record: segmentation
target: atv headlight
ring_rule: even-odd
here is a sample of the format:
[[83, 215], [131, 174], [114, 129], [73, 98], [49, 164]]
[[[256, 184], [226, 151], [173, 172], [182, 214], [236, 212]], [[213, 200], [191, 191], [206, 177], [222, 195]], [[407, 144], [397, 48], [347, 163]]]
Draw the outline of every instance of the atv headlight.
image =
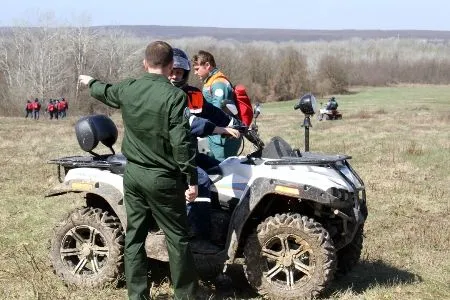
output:
[[293, 108], [296, 109], [300, 108], [301, 111], [306, 115], [312, 115], [316, 113], [317, 111], [317, 104], [315, 96], [310, 93], [303, 95], [300, 99], [298, 104]]

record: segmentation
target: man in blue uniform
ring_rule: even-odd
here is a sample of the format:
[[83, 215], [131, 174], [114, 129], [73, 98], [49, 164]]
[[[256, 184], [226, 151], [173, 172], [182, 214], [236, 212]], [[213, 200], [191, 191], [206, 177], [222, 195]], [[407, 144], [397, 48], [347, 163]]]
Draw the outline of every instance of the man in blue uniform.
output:
[[[174, 62], [172, 74], [168, 77], [173, 85], [182, 89], [188, 96], [188, 106], [189, 110], [188, 115], [192, 137], [191, 142], [197, 148], [197, 137], [204, 137], [212, 135], [227, 135], [236, 138], [240, 137], [239, 131], [227, 126], [232, 126], [236, 121], [220, 109], [205, 101], [200, 90], [187, 84], [189, 74], [191, 69], [189, 59], [185, 52], [180, 49], [174, 48]], [[210, 181], [208, 175], [202, 168], [197, 167], [198, 175], [199, 190], [198, 197], [195, 201], [188, 204], [188, 217], [193, 230], [193, 234], [205, 240], [209, 239], [211, 199], [210, 196]], [[197, 164], [206, 168], [216, 165], [220, 162], [216, 161], [197, 153]]]

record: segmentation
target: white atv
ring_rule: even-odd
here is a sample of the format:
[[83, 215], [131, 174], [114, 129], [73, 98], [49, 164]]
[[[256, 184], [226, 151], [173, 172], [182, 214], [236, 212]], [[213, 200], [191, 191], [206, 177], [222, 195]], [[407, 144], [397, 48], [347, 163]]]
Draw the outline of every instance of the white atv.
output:
[[317, 118], [320, 121], [324, 120], [322, 119], [329, 120], [338, 120], [342, 119], [342, 113], [336, 109], [327, 109], [327, 104], [326, 104], [321, 108], [320, 108]]
[[[253, 130], [248, 130], [246, 135], [256, 147], [255, 151], [247, 156], [231, 157], [223, 161], [219, 166], [207, 171], [212, 182], [212, 239], [192, 248], [198, 270], [202, 277], [211, 278], [225, 271], [230, 264], [243, 264], [248, 281], [260, 294], [275, 299], [309, 299], [314, 297], [330, 283], [336, 271], [346, 272], [359, 260], [363, 241], [363, 226], [367, 216], [366, 199], [364, 183], [348, 162], [350, 155], [329, 155], [293, 150], [282, 138], [274, 137], [265, 147]], [[120, 154], [98, 155], [91, 151], [101, 142], [111, 149], [117, 138], [117, 128], [107, 116], [97, 115], [81, 118], [75, 127], [77, 137], [81, 148], [92, 155], [65, 157], [49, 161], [57, 165], [61, 183], [46, 195], [53, 196], [69, 193], [82, 193], [86, 200], [86, 206], [73, 210], [55, 229], [51, 243], [50, 258], [56, 273], [68, 284], [79, 286], [101, 286], [116, 280], [123, 270], [123, 252], [126, 221], [122, 182], [126, 159]], [[163, 261], [168, 260], [164, 236], [155, 222], [147, 235], [146, 248], [148, 257]], [[314, 95], [305, 95], [297, 106], [309, 117], [314, 113], [315, 103]]]

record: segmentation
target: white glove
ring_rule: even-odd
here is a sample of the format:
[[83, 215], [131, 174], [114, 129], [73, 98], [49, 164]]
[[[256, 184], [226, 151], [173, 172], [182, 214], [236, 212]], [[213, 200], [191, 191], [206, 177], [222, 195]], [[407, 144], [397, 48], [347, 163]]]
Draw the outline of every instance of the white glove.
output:
[[79, 75], [79, 79], [78, 77], [80, 83], [87, 86], [89, 82], [93, 79], [94, 79], [93, 77], [86, 75]]

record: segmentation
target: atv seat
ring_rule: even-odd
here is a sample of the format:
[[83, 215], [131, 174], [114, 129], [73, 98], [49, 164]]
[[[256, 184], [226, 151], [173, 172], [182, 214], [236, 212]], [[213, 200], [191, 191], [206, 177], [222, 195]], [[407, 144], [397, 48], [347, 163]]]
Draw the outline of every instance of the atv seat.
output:
[[84, 151], [94, 154], [92, 150], [97, 147], [98, 143], [100, 142], [113, 151], [112, 147], [115, 143], [117, 139], [118, 135], [117, 127], [111, 119], [105, 115], [89, 115], [91, 116], [86, 116], [79, 119], [75, 126], [75, 130], [77, 139], [80, 146]]

